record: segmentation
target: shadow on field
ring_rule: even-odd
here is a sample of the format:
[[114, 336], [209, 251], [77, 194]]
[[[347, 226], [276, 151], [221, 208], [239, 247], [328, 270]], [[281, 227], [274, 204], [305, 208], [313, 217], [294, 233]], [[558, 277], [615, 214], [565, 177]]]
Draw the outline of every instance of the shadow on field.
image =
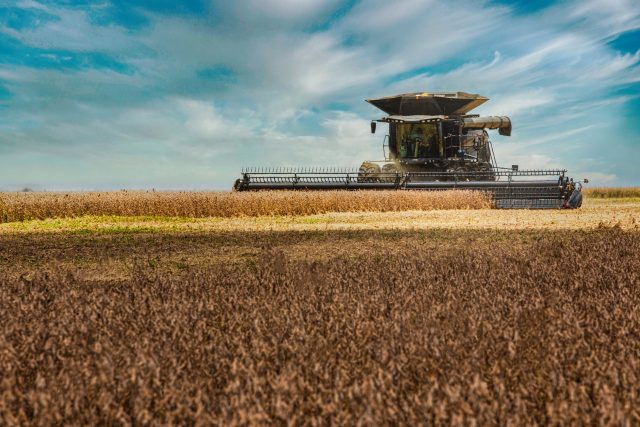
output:
[[[612, 234], [625, 235], [619, 229], [613, 227], [590, 231], [538, 230], [462, 230], [440, 229], [414, 230], [339, 230], [317, 231], [281, 231], [177, 232], [146, 233], [142, 232], [112, 233], [56, 233], [0, 234], [0, 264], [6, 272], [20, 268], [41, 268], [49, 263], [60, 264], [78, 262], [85, 265], [111, 261], [116, 262], [126, 260], [152, 258], [182, 258], [199, 261], [196, 265], [223, 264], [235, 264], [248, 257], [258, 259], [263, 251], [275, 248], [282, 250], [292, 260], [323, 260], [375, 255], [384, 257], [403, 249], [432, 254], [459, 250], [472, 246], [478, 258], [496, 246], [503, 245], [513, 250], [544, 242], [550, 246], [569, 245], [586, 240], [608, 240]], [[582, 247], [577, 245], [564, 256], [571, 257]]]

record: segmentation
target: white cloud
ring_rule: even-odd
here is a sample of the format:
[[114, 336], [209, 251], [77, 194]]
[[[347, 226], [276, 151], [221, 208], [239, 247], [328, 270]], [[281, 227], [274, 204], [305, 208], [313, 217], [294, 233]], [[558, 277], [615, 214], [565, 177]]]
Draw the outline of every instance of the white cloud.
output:
[[16, 3], [17, 7], [21, 8], [30, 9], [34, 9], [46, 11], [49, 11], [49, 8], [43, 4], [32, 0], [21, 0]]
[[554, 94], [547, 90], [539, 89], [529, 89], [517, 92], [508, 93], [500, 97], [485, 108], [493, 115], [501, 115], [518, 116], [529, 112], [533, 109], [547, 105], [554, 101]]
[[[619, 53], [605, 43], [620, 34], [638, 27], [640, 12], [636, 3], [608, 0], [606, 8], [596, 1], [563, 3], [533, 15], [518, 15], [508, 7], [483, 2], [467, 3], [412, 0], [393, 2], [378, 0], [359, 3], [334, 22], [326, 23], [340, 1], [246, 0], [218, 4], [213, 12], [197, 17], [159, 15], [145, 12], [151, 25], [132, 33], [114, 25], [97, 25], [86, 10], [22, 1], [19, 7], [40, 9], [59, 18], [30, 29], [2, 31], [33, 47], [106, 53], [136, 69], [130, 76], [109, 70], [64, 71], [4, 65], [0, 66], [0, 82], [14, 94], [8, 112], [0, 121], [0, 149], [3, 153], [32, 152], [89, 159], [100, 164], [108, 177], [109, 159], [132, 181], [143, 177], [185, 183], [204, 178], [223, 187], [242, 166], [254, 164], [320, 164], [357, 165], [361, 160], [381, 158], [382, 135], [369, 135], [368, 115], [377, 116], [362, 98], [421, 90], [460, 90], [488, 95], [492, 100], [477, 110], [482, 114], [512, 115], [516, 127], [512, 139], [495, 137], [499, 163], [535, 167], [577, 167], [578, 172], [600, 170], [601, 177], [625, 175], [611, 170], [619, 160], [609, 148], [601, 165], [579, 163], [582, 158], [596, 156], [598, 140], [623, 126], [621, 112], [633, 94], [610, 96], [612, 90], [640, 81], [640, 52]], [[221, 85], [194, 78], [199, 70], [223, 66], [233, 74], [233, 83]], [[157, 166], [177, 170], [163, 176]], [[307, 31], [322, 22], [320, 31]], [[413, 77], [414, 70], [427, 70]]]
[[273, 21], [280, 23], [283, 21], [295, 23], [308, 22], [327, 14], [341, 3], [339, 0], [246, 0], [233, 2], [232, 8], [235, 10], [237, 17], [247, 19], [248, 15], [253, 20], [264, 22]]
[[594, 28], [602, 32], [603, 37], [609, 37], [624, 32], [640, 28], [640, 20], [639, 7], [637, 1], [631, 0], [586, 0], [581, 2], [572, 3], [570, 8], [567, 8], [568, 16], [577, 21], [583, 21], [583, 26], [587, 28]]
[[51, 15], [54, 19], [48, 20], [36, 27], [17, 30], [6, 27], [0, 29], [4, 33], [19, 40], [27, 45], [43, 49], [60, 49], [84, 52], [100, 51], [98, 52], [121, 53], [125, 49], [132, 53], [132, 48], [137, 47], [134, 40], [128, 35], [124, 29], [114, 26], [99, 26], [92, 23], [86, 11], [61, 7], [46, 6], [33, 1], [21, 2], [18, 6], [27, 9], [39, 9]]

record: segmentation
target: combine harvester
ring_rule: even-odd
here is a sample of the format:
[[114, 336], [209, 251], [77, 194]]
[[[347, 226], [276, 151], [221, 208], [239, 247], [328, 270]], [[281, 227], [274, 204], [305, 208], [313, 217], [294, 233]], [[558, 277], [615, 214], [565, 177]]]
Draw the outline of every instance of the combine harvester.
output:
[[242, 177], [235, 182], [234, 189], [238, 191], [267, 190], [436, 190], [462, 189], [489, 192], [497, 208], [578, 208], [582, 205], [581, 183], [566, 177], [566, 170], [520, 170], [516, 164], [507, 169], [497, 166], [487, 129], [498, 129], [500, 135], [510, 136], [512, 127], [511, 119], [503, 116], [481, 116], [467, 113], [489, 99], [478, 95], [458, 92], [454, 93], [414, 93], [366, 100], [389, 115], [371, 122], [371, 132], [375, 134], [377, 123], [388, 123], [389, 133], [384, 137], [383, 148], [385, 161], [365, 161], [357, 171], [321, 169], [293, 169], [287, 168], [242, 170]]

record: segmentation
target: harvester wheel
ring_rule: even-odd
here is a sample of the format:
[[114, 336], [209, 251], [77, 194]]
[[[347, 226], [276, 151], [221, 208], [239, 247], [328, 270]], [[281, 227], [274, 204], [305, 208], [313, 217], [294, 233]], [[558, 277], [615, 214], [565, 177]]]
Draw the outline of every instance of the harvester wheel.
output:
[[358, 178], [358, 182], [379, 182], [379, 177], [381, 170], [377, 164], [369, 162], [365, 162], [359, 167]]
[[460, 166], [453, 168], [453, 171], [456, 175], [457, 181], [469, 181], [468, 175], [467, 177], [466, 175], [467, 169], [461, 166]]
[[382, 175], [379, 180], [382, 182], [396, 182], [399, 176], [400, 172], [399, 168], [393, 163], [384, 164], [381, 171]]
[[465, 172], [463, 168], [458, 166], [451, 166], [446, 169], [445, 174], [441, 179], [443, 181], [452, 181], [461, 180], [459, 176], [461, 172]]
[[495, 181], [496, 179], [495, 173], [493, 172], [493, 168], [489, 165], [481, 165], [478, 170], [479, 170], [480, 174], [478, 176], [478, 180], [481, 181]]

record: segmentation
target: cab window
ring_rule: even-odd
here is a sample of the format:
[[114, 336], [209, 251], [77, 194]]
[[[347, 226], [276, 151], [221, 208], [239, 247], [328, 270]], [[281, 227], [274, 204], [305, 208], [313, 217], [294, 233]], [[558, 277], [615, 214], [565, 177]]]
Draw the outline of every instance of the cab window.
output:
[[427, 124], [401, 124], [396, 127], [397, 152], [399, 158], [418, 158], [431, 157], [437, 154], [438, 134], [436, 124], [431, 123]]

